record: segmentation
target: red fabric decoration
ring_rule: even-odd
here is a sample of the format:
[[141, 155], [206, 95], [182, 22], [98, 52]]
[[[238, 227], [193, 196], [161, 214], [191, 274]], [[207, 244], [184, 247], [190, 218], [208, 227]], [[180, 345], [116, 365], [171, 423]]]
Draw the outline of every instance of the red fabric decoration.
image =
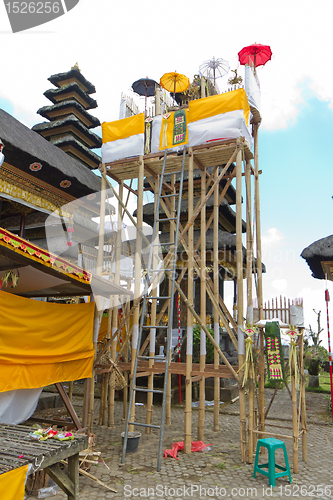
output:
[[[175, 459], [178, 460], [177, 455], [178, 451], [182, 451], [184, 448], [184, 442], [177, 442], [172, 445], [172, 449], [166, 449], [164, 452], [164, 457], [170, 456]], [[204, 445], [203, 441], [192, 441], [191, 444], [191, 452], [195, 452], [205, 450], [206, 447], [212, 446], [212, 442], [211, 444]]]

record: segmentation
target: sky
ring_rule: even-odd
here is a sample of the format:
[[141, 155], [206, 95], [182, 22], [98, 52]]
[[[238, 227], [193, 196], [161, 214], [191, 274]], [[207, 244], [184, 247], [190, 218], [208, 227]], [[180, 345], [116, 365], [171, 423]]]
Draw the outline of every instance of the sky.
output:
[[[46, 80], [50, 75], [68, 71], [77, 61], [84, 76], [96, 86], [97, 109], [92, 111], [101, 121], [118, 120], [121, 92], [129, 94], [132, 82], [147, 76], [158, 81], [165, 72], [177, 71], [191, 78], [198, 73], [200, 64], [213, 57], [225, 59], [241, 76], [244, 70], [239, 65], [237, 54], [245, 46], [255, 43], [271, 45], [273, 59], [258, 70], [262, 93], [261, 108], [262, 122], [259, 135], [259, 167], [262, 171], [260, 189], [263, 258], [267, 271], [263, 278], [264, 300], [281, 295], [291, 298], [304, 297], [305, 325], [317, 326], [314, 310], [322, 310], [323, 344], [327, 346], [324, 293], [325, 282], [312, 278], [307, 264], [300, 256], [301, 251], [313, 242], [331, 234], [332, 195], [331, 136], [333, 129], [333, 72], [330, 58], [333, 46], [331, 31], [333, 8], [331, 0], [303, 1], [301, 10], [299, 0], [260, 0], [229, 2], [211, 0], [207, 3], [191, 0], [176, 1], [146, 0], [139, 1], [80, 0], [77, 6], [61, 17], [41, 26], [13, 34], [7, 17], [4, 2], [0, 2], [0, 39], [1, 45], [0, 106], [30, 127], [43, 120], [35, 111], [49, 103], [42, 93], [53, 86]], [[220, 89], [226, 88], [228, 76], [218, 81]], [[333, 298], [333, 288], [329, 282], [328, 287]], [[137, 101], [143, 107], [143, 98]]]

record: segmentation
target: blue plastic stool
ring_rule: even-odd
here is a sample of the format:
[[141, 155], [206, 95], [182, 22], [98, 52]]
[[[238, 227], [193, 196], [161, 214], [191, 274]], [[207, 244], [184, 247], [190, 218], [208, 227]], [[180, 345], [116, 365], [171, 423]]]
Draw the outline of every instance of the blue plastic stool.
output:
[[[288, 457], [285, 444], [284, 442], [273, 438], [267, 438], [258, 440], [257, 445], [256, 453], [253, 476], [255, 478], [257, 472], [262, 474], [269, 478], [269, 486], [275, 487], [276, 483], [276, 478], [284, 476], [289, 476], [289, 482], [292, 483], [292, 480], [289, 465]], [[284, 452], [285, 463], [285, 467], [280, 466], [275, 463], [275, 450], [279, 449], [282, 448]], [[266, 448], [268, 451], [268, 463], [258, 465], [260, 448], [262, 447]], [[276, 468], [283, 472], [276, 472]], [[263, 468], [267, 468], [269, 470], [263, 470]]]

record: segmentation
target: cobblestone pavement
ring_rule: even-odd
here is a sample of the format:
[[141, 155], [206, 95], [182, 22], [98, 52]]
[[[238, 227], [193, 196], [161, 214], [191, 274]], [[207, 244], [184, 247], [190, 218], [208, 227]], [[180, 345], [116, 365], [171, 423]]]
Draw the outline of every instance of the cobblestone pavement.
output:
[[[285, 439], [293, 480], [293, 484], [289, 484], [287, 477], [276, 479], [276, 488], [270, 488], [266, 477], [260, 474], [253, 478], [253, 465], [241, 463], [240, 457], [238, 405], [224, 405], [220, 412], [220, 431], [213, 432], [213, 411], [208, 406], [205, 417], [205, 444], [212, 443], [211, 451], [188, 454], [178, 453], [179, 460], [168, 458], [162, 460], [162, 470], [156, 473], [158, 436], [156, 432], [141, 435], [138, 452], [126, 454], [125, 465], [120, 467], [121, 447], [121, 433], [124, 429], [124, 424], [122, 403], [116, 402], [114, 428], [95, 425], [94, 431], [96, 438], [95, 450], [101, 452], [102, 461], [97, 465], [91, 465], [90, 473], [112, 488], [116, 489], [117, 493], [112, 492], [85, 477], [80, 477], [80, 500], [133, 499], [138, 498], [172, 500], [211, 498], [219, 499], [226, 498], [236, 499], [247, 498], [255, 498], [259, 499], [296, 497], [306, 499], [319, 498], [324, 499], [333, 499], [333, 429], [328, 411], [328, 401], [325, 394], [307, 393], [308, 432], [308, 463], [302, 462], [301, 443], [299, 457], [299, 474], [293, 474], [292, 467], [292, 440]], [[291, 403], [287, 390], [280, 390], [272, 406], [268, 423], [291, 427]], [[171, 448], [172, 443], [184, 440], [184, 408], [174, 407], [172, 411], [172, 425], [165, 428], [164, 448]], [[196, 433], [198, 412], [194, 409], [192, 417], [193, 440], [197, 440]], [[145, 407], [137, 405], [137, 421], [144, 421]], [[74, 405], [79, 415], [82, 408], [82, 397], [75, 396]], [[154, 406], [154, 423], [158, 423], [161, 413], [161, 407]], [[68, 497], [60, 490], [52, 499], [63, 500]], [[267, 405], [273, 391], [268, 389], [265, 395]], [[277, 463], [284, 465], [282, 455], [277, 452]], [[96, 417], [99, 411], [99, 400], [95, 401]], [[276, 430], [290, 435], [292, 430]], [[26, 497], [30, 500], [36, 497]]]

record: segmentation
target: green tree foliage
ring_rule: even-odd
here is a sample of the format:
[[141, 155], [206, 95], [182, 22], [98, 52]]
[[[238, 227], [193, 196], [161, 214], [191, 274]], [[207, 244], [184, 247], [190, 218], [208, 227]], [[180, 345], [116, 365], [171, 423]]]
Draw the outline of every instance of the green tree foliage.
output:
[[317, 312], [314, 308], [313, 310], [317, 316], [317, 331], [313, 330], [311, 325], [309, 325], [309, 327], [306, 331], [306, 338], [309, 342], [310, 339], [312, 341], [312, 345], [316, 347], [316, 348], [321, 344], [322, 340], [321, 338], [320, 340], [320, 335], [324, 328], [321, 328], [321, 311]]
[[[196, 325], [193, 329], [193, 357], [192, 359], [194, 363], [198, 363], [200, 360], [200, 341], [201, 329], [200, 325]], [[206, 335], [206, 363], [213, 363], [214, 361], [214, 347], [209, 338]], [[211, 334], [213, 338], [214, 336], [214, 332], [210, 329], [208, 327], [208, 330]]]
[[[309, 369], [309, 373], [312, 366], [314, 366], [314, 360], [318, 360], [318, 364], [329, 360], [329, 353], [324, 347], [320, 345], [323, 340], [319, 338], [322, 331], [323, 333], [324, 328], [321, 328], [321, 311], [316, 311], [314, 308], [313, 310], [317, 316], [317, 327], [316, 331], [309, 324], [309, 328], [305, 330], [304, 340], [305, 352], [305, 363], [304, 361], [305, 368]], [[313, 342], [309, 345], [309, 341]]]

